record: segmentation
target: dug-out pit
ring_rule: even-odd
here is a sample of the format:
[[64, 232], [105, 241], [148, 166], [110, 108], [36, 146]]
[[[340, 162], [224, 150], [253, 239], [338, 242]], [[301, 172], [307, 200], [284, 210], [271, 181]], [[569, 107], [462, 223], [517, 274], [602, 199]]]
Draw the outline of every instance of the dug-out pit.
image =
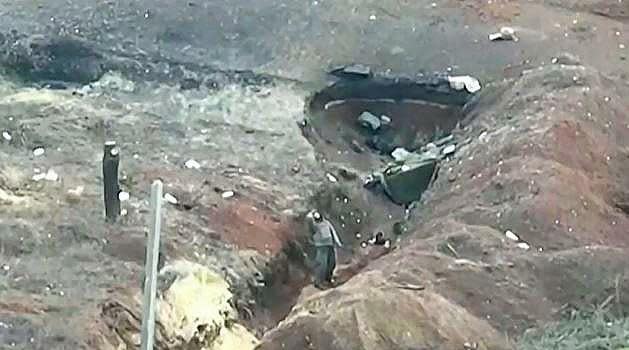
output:
[[306, 106], [309, 117], [309, 139], [328, 161], [347, 164], [360, 171], [370, 171], [391, 160], [391, 152], [399, 147], [411, 151], [417, 150], [428, 143], [451, 133], [464, 116], [463, 108], [473, 95], [464, 89], [459, 90], [452, 87], [448, 77], [440, 76], [416, 79], [369, 76], [362, 79], [342, 79], [313, 95]]

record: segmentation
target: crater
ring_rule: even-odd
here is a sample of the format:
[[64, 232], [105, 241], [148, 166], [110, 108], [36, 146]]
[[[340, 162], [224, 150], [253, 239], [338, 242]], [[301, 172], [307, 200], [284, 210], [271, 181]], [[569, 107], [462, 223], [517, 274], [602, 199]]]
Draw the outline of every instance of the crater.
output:
[[473, 94], [464, 89], [457, 89], [452, 86], [451, 79], [446, 76], [423, 77], [415, 79], [409, 78], [368, 76], [361, 79], [351, 78], [342, 78], [326, 88], [312, 95], [306, 106], [309, 119], [307, 137], [323, 155], [327, 161], [347, 164], [360, 171], [370, 171], [392, 160], [391, 153], [399, 147], [411, 152], [416, 151], [428, 143], [449, 135], [465, 117], [464, 106], [472, 100]]

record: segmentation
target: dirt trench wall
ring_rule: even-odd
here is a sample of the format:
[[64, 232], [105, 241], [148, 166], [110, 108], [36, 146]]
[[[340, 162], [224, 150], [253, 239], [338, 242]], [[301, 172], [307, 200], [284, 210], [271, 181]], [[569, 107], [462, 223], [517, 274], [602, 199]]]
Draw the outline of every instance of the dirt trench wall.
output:
[[[367, 350], [367, 345], [356, 342], [374, 332], [382, 339], [391, 339], [388, 349], [408, 349], [409, 345], [396, 330], [378, 326], [374, 318], [360, 317], [359, 305], [377, 308], [378, 302], [368, 293], [375, 288], [408, 288], [410, 300], [419, 301], [434, 293], [476, 317], [459, 328], [449, 322], [439, 323], [432, 314], [420, 316], [427, 323], [421, 329], [427, 332], [434, 327], [442, 332], [457, 334], [461, 346], [468, 342], [491, 348], [510, 348], [500, 333], [471, 331], [488, 323], [494, 329], [516, 337], [530, 327], [557, 317], [566, 306], [582, 307], [601, 303], [627, 286], [629, 235], [629, 219], [611, 198], [628, 188], [622, 175], [628, 161], [624, 152], [629, 142], [627, 106], [622, 97], [629, 91], [623, 82], [603, 76], [593, 69], [577, 65], [552, 65], [526, 72], [520, 77], [503, 85], [500, 98], [488, 95], [494, 103], [486, 104], [481, 96], [474, 118], [459, 136], [464, 139], [454, 157], [443, 165], [439, 177], [414, 217], [417, 228], [409, 238], [401, 242], [399, 249], [369, 264], [364, 271], [333, 291], [319, 294], [299, 304], [287, 319], [263, 339], [260, 349], [278, 349], [287, 344], [296, 344], [295, 334], [306, 334], [316, 347], [335, 349], [350, 343]], [[412, 334], [411, 341], [430, 348], [449, 349], [453, 346], [422, 334]], [[361, 326], [357, 330], [327, 341], [328, 327], [352, 324], [357, 318]], [[354, 311], [322, 315], [314, 305], [336, 303]], [[406, 303], [395, 304], [392, 296], [387, 312], [400, 318], [409, 317]], [[626, 308], [628, 300], [622, 296], [616, 301], [616, 308]], [[371, 273], [382, 277], [378, 284], [366, 279]], [[520, 242], [513, 241], [504, 234], [508, 230], [514, 232]], [[465, 332], [472, 332], [472, 339], [463, 340]]]

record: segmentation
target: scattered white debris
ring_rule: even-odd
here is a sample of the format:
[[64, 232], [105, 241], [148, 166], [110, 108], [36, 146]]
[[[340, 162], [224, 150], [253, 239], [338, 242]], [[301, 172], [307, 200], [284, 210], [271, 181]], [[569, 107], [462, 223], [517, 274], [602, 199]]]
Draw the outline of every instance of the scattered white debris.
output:
[[128, 213], [127, 209], [121, 209], [120, 215], [122, 216], [126, 216]]
[[3, 265], [2, 268], [2, 270], [7, 271], [11, 270], [10, 269], [10, 266], [8, 265]]
[[59, 296], [63, 296], [66, 294], [62, 291], [60, 291], [58, 292]]
[[329, 173], [327, 173], [326, 176], [329, 181], [333, 183], [337, 183], [338, 181], [338, 179], [336, 177]]
[[481, 85], [478, 79], [471, 76], [448, 76], [448, 80], [451, 88], [459, 91], [465, 89], [471, 93], [475, 93], [481, 89]]
[[42, 147], [38, 147], [34, 149], [33, 150], [33, 155], [37, 157], [37, 156], [41, 156], [44, 155], [45, 151], [46, 150]]
[[456, 145], [452, 144], [447, 146], [442, 150], [442, 154], [446, 156], [454, 153], [456, 149]]
[[509, 239], [516, 242], [520, 240], [520, 239], [515, 233], [510, 230], [506, 230], [508, 231], [505, 231], [505, 236]]
[[173, 195], [169, 193], [165, 193], [163, 199], [167, 202], [171, 204], [175, 205], [179, 202], [178, 201]]
[[234, 191], [226, 191], [222, 193], [221, 197], [224, 199], [226, 199], [234, 197], [235, 193]]
[[59, 176], [58, 175], [53, 169], [49, 169], [46, 173], [39, 173], [35, 174], [32, 178], [34, 181], [38, 181], [45, 180], [53, 182], [58, 180]]
[[366, 248], [367, 246], [367, 242], [361, 242], [361, 248]]
[[130, 194], [128, 192], [122, 191], [120, 193], [119, 191], [118, 197], [121, 202], [128, 201], [130, 198]]
[[356, 233], [355, 236], [358, 240], [359, 239], [363, 236], [359, 233]]
[[528, 250], [530, 249], [530, 245], [528, 243], [524, 242], [519, 242], [518, 244], [517, 242], [517, 247], [524, 250]]
[[377, 19], [377, 17], [376, 16], [372, 14], [371, 16], [370, 14], [369, 20], [373, 20], [372, 21]]
[[191, 169], [199, 169], [201, 166], [201, 164], [196, 161], [197, 160], [191, 159], [187, 161], [186, 160], [185, 164], [184, 164], [186, 168]]
[[133, 158], [135, 159], [139, 159], [140, 158], [139, 154], [135, 153], [137, 154], [133, 154]]
[[2, 134], [3, 138], [7, 141], [11, 141], [12, 139], [12, 138], [11, 134], [7, 131], [3, 131]]
[[515, 29], [511, 27], [501, 27], [499, 32], [493, 33], [489, 35], [489, 40], [491, 41], [504, 40], [515, 41], [515, 42], [519, 41], [519, 39], [516, 35]]
[[380, 117], [380, 121], [384, 124], [389, 125], [387, 124], [391, 124], [392, 121], [391, 118], [385, 115], [381, 115]]
[[388, 249], [389, 248], [391, 247], [391, 240], [389, 239], [387, 239], [384, 244], [384, 247]]

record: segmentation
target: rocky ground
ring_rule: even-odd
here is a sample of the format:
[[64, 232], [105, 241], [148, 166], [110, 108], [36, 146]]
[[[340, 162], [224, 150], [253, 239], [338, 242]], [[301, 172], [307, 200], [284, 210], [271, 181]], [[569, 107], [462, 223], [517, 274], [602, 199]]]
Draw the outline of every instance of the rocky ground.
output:
[[[77, 2], [56, 0], [43, 3], [18, 1], [0, 3], [0, 115], [0, 345], [20, 349], [132, 348], [137, 329], [138, 306], [150, 183], [159, 177], [176, 202], [165, 204], [164, 240], [167, 266], [182, 259], [200, 264], [227, 280], [233, 293], [237, 319], [261, 340], [260, 349], [507, 349], [527, 329], [558, 318], [564, 310], [605, 303], [627, 312], [628, 195], [629, 133], [626, 54], [629, 3], [615, 0], [581, 1], [335, 1], [292, 2], [192, 1]], [[323, 86], [327, 67], [350, 62], [367, 64], [377, 71], [408, 75], [437, 71], [478, 76], [484, 87], [460, 128], [454, 131], [460, 148], [442, 167], [436, 181], [406, 224], [406, 231], [392, 250], [361, 249], [354, 233], [382, 230], [389, 236], [405, 209], [361, 188], [362, 165], [333, 155], [339, 142], [323, 142], [298, 126], [307, 115], [307, 98]], [[339, 287], [321, 293], [309, 287], [303, 256], [303, 214], [314, 205], [332, 217], [349, 249], [340, 252]], [[121, 148], [121, 186], [131, 197], [122, 204], [126, 214], [114, 225], [103, 223], [101, 160], [104, 140], [116, 140]], [[519, 41], [490, 42], [486, 36], [504, 24], [515, 27]], [[518, 236], [519, 242], [508, 239], [507, 231]]]

